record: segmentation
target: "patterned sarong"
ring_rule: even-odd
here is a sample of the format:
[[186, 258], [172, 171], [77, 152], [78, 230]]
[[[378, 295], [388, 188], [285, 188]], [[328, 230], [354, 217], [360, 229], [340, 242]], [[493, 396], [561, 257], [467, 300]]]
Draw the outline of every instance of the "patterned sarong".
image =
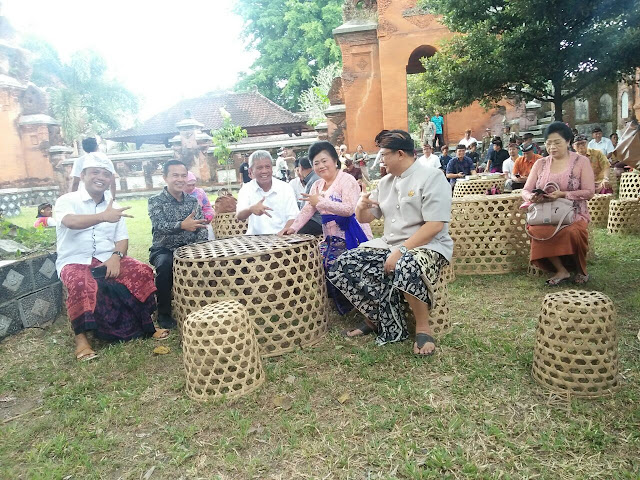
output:
[[407, 324], [404, 312], [404, 291], [432, 307], [438, 303], [434, 293], [434, 287], [440, 275], [441, 269], [449, 263], [440, 253], [423, 248], [413, 249], [404, 254], [397, 262], [395, 271], [390, 276], [384, 272], [384, 264], [391, 251], [387, 249], [357, 248], [346, 252], [339, 257], [327, 273], [328, 280], [359, 310], [377, 326], [378, 332], [376, 343], [380, 345], [388, 343], [402, 341], [408, 338]]
[[92, 330], [97, 338], [113, 341], [124, 341], [153, 334], [155, 330], [151, 316], [156, 308], [154, 276], [150, 266], [126, 256], [120, 263], [120, 275], [115, 279], [104, 279], [96, 280], [91, 273], [91, 269], [102, 263], [94, 258], [91, 265], [71, 264], [63, 268], [60, 277], [68, 292], [66, 304], [68, 313], [75, 335]]

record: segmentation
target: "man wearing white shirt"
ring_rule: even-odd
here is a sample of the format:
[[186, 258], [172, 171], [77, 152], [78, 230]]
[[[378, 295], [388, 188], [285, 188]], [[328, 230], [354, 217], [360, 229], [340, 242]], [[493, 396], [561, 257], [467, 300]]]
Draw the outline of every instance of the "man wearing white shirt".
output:
[[424, 144], [422, 149], [424, 154], [418, 158], [417, 161], [420, 165], [440, 169], [441, 165], [440, 166], [440, 161], [438, 157], [432, 153], [432, 148], [430, 144]]
[[465, 147], [468, 151], [470, 145], [474, 142], [478, 143], [478, 141], [473, 137], [471, 135], [472, 130], [468, 128], [465, 132], [465, 136], [457, 143], [460, 144], [465, 145]]
[[613, 144], [609, 138], [603, 137], [603, 133], [601, 127], [597, 127], [592, 130], [592, 134], [593, 138], [590, 141], [587, 146], [588, 149], [595, 149], [599, 150], [609, 159], [610, 159], [615, 148]]
[[140, 337], [166, 338], [168, 331], [155, 329], [151, 316], [156, 308], [155, 288], [152, 269], [147, 265], [126, 256], [128, 247], [128, 236], [123, 217], [129, 217], [123, 212], [130, 207], [120, 208], [105, 194], [115, 173], [108, 159], [93, 155], [85, 159], [81, 176], [85, 188], [63, 195], [56, 201], [55, 212], [57, 223], [57, 255], [56, 268], [60, 278], [67, 289], [67, 312], [75, 334], [76, 356], [77, 360], [89, 360], [97, 356], [89, 343], [85, 332], [92, 331], [97, 338], [113, 341], [122, 341]]
[[257, 150], [250, 155], [249, 162], [249, 167], [253, 180], [243, 185], [238, 195], [236, 217], [240, 220], [248, 220], [247, 235], [277, 234], [289, 228], [298, 214], [299, 210], [293, 190], [288, 184], [273, 177], [272, 157], [266, 150]]

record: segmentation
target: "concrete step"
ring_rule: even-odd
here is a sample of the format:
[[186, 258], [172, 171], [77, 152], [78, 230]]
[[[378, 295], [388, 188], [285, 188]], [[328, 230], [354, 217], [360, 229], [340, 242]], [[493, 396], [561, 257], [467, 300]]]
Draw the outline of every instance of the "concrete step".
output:
[[538, 143], [537, 144], [542, 146], [543, 145], [545, 140], [544, 139], [543, 137], [537, 137], [539, 138], [534, 137], [533, 140], [534, 143]]
[[538, 121], [539, 124], [550, 123], [554, 121], [555, 120], [554, 116], [552, 116], [548, 117], [540, 118]]

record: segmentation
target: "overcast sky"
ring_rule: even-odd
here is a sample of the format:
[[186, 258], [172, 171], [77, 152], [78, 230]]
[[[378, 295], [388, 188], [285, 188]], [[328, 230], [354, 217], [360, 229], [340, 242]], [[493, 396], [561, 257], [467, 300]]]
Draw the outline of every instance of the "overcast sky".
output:
[[256, 54], [247, 52], [240, 34], [243, 20], [232, 12], [234, 0], [183, 0], [177, 1], [147, 0], [2, 0], [2, 12], [17, 30], [37, 35], [48, 41], [66, 58], [75, 50], [90, 48], [97, 50], [105, 57], [113, 75], [141, 98], [140, 118], [145, 119], [184, 98], [191, 98], [212, 90], [232, 88], [240, 72], [248, 69]]

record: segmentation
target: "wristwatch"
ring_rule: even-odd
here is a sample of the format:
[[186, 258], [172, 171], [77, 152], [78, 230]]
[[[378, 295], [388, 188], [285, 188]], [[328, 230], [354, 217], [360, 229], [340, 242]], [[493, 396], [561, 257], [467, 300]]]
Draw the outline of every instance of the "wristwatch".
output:
[[112, 255], [118, 255], [121, 259], [124, 258], [125, 255], [122, 252], [118, 251], [114, 251], [113, 250]]
[[408, 251], [408, 249], [403, 245], [401, 245], [398, 249], [402, 255], [406, 254]]

